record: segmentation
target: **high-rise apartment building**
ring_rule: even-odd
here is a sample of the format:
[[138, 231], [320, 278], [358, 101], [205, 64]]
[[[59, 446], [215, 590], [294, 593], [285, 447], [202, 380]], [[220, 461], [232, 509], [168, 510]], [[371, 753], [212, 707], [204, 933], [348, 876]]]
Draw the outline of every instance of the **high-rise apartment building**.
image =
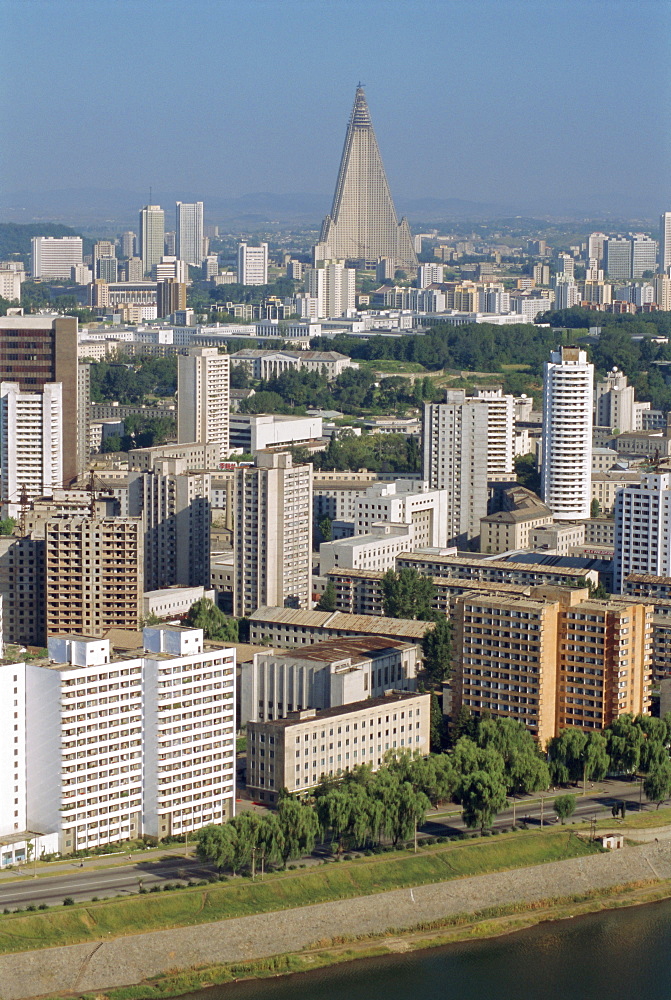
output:
[[442, 283], [444, 276], [444, 265], [439, 263], [427, 263], [419, 265], [418, 269], [417, 288], [425, 288], [434, 283]]
[[601, 380], [596, 383], [594, 424], [601, 427], [617, 428], [621, 432], [627, 432], [639, 429], [637, 425], [635, 402], [635, 388], [628, 384], [627, 376], [615, 367]]
[[33, 278], [40, 279], [70, 279], [72, 268], [83, 263], [83, 242], [81, 237], [33, 237], [31, 242], [32, 250], [32, 258], [31, 269]]
[[667, 274], [658, 274], [655, 278], [654, 286], [655, 292], [655, 301], [659, 309], [665, 311], [671, 311], [671, 277]]
[[572, 278], [559, 275], [556, 279], [554, 284], [555, 298], [554, 306], [557, 310], [564, 309], [569, 309], [581, 302], [580, 292], [578, 286]]
[[397, 268], [413, 268], [417, 266], [417, 260], [407, 220], [398, 221], [378, 146], [363, 88], [358, 86], [356, 92], [354, 104], [348, 126], [331, 212], [323, 221], [319, 242], [315, 249], [315, 259], [344, 259], [374, 266], [379, 258], [391, 258]]
[[5, 515], [16, 518], [23, 503], [38, 497], [52, 495], [54, 488], [60, 488], [63, 482], [62, 421], [62, 383], [46, 383], [36, 392], [22, 392], [17, 382], [0, 382], [0, 446], [2, 505]]
[[305, 276], [305, 284], [307, 295], [316, 301], [316, 318], [339, 318], [355, 307], [355, 269], [345, 267], [345, 261], [329, 261], [325, 260], [316, 262], [315, 267], [306, 269]]
[[623, 599], [589, 600], [587, 590], [558, 587], [533, 588], [529, 597], [518, 595], [514, 597], [469, 593], [457, 598], [453, 610], [455, 656], [453, 713], [464, 707], [477, 714], [487, 712], [496, 717], [511, 717], [525, 724], [542, 746], [567, 726], [598, 731], [622, 714], [649, 713], [651, 692], [652, 608]]
[[671, 265], [671, 210], [661, 213], [660, 222], [659, 257], [658, 259], [659, 271], [669, 276]]
[[632, 276], [631, 270], [632, 256], [632, 241], [625, 237], [609, 237], [604, 243], [603, 269], [610, 280], [630, 280]]
[[193, 203], [176, 202], [176, 255], [188, 265], [201, 266], [204, 254], [203, 201]]
[[188, 471], [188, 460], [183, 458], [156, 461], [152, 469], [130, 473], [128, 481], [128, 508], [130, 516], [143, 517], [144, 535], [144, 587], [147, 592], [177, 585], [186, 586], [209, 586], [210, 573], [209, 560], [210, 556], [211, 478], [209, 474]]
[[250, 246], [245, 242], [241, 242], [238, 247], [237, 264], [237, 280], [239, 284], [248, 285], [264, 285], [268, 283], [268, 243], [262, 243], [258, 246]]
[[615, 592], [622, 593], [625, 578], [632, 573], [671, 577], [671, 473], [658, 474], [648, 473], [641, 476], [641, 482], [629, 485], [617, 492], [615, 500], [615, 548], [613, 572]]
[[143, 612], [142, 523], [140, 518], [77, 515], [54, 517], [45, 524], [45, 596], [46, 600], [45, 627], [47, 636], [73, 632], [95, 637], [100, 636], [109, 628], [137, 628]]
[[187, 288], [186, 284], [173, 278], [157, 280], [156, 292], [157, 312], [157, 318], [161, 318], [169, 316], [180, 310], [186, 309], [187, 303]]
[[235, 496], [234, 577], [234, 614], [240, 618], [263, 606], [309, 609], [311, 604], [312, 490], [312, 464], [294, 466], [290, 453], [258, 452], [254, 466], [236, 469]]
[[598, 232], [594, 232], [589, 236], [588, 243], [588, 261], [595, 261], [597, 267], [603, 263], [604, 255], [604, 245], [607, 238], [605, 234]]
[[464, 390], [447, 390], [445, 403], [425, 403], [423, 419], [423, 477], [434, 488], [448, 491], [447, 544], [466, 547], [480, 535], [480, 519], [487, 514], [488, 479], [513, 478], [514, 436], [514, 405], [512, 397], [503, 396], [499, 391], [483, 392], [474, 397], [467, 397]]
[[570, 254], [562, 252], [557, 255], [556, 264], [557, 274], [562, 275], [568, 278], [573, 278], [575, 271], [575, 258]]
[[139, 212], [139, 255], [142, 260], [144, 275], [150, 275], [155, 265], [159, 263], [165, 251], [164, 244], [165, 227], [164, 212], [158, 205], [147, 205]]
[[631, 278], [635, 280], [642, 278], [645, 272], [655, 273], [657, 268], [658, 252], [658, 245], [657, 241], [644, 234], [633, 234], [631, 241], [632, 249]]
[[121, 236], [121, 241], [120, 245], [121, 249], [121, 256], [124, 258], [130, 258], [136, 256], [137, 240], [137, 234], [131, 231], [126, 231]]
[[220, 461], [227, 460], [229, 451], [229, 420], [230, 400], [229, 355], [220, 354], [217, 348], [195, 348], [191, 347], [188, 355], [179, 355], [178, 360], [178, 402], [177, 415], [179, 443], [197, 442], [201, 444], [218, 443], [220, 447]]
[[62, 428], [63, 482], [69, 484], [85, 471], [84, 456], [88, 459], [88, 426], [89, 422], [88, 365], [80, 366], [77, 353], [78, 327], [77, 318], [46, 314], [0, 317], [0, 381], [17, 382], [22, 392], [39, 392], [45, 384], [60, 382], [62, 386]]
[[541, 491], [544, 502], [549, 506], [557, 520], [571, 520], [587, 518], [590, 513], [591, 491], [593, 383], [594, 366], [588, 362], [586, 352], [576, 347], [563, 347], [558, 351], [552, 352], [550, 361], [544, 365]]
[[[28, 663], [0, 663], [0, 704], [13, 707], [15, 738], [0, 745], [0, 835], [5, 845], [31, 839], [34, 852], [71, 852], [144, 836], [157, 839], [191, 832], [209, 823], [222, 823], [235, 813], [235, 650], [203, 640], [203, 630], [163, 626], [146, 628], [139, 649], [116, 653], [107, 639], [67, 634], [48, 639], [48, 656]], [[40, 831], [39, 843], [30, 831]]]

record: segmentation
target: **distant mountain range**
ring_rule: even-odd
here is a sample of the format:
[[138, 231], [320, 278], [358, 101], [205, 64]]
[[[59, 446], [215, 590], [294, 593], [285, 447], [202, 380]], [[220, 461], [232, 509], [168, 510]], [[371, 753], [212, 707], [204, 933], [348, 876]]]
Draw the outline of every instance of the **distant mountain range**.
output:
[[[137, 229], [139, 209], [149, 202], [149, 194], [116, 189], [75, 188], [46, 192], [26, 191], [0, 194], [0, 220], [21, 223], [59, 222], [91, 232]], [[331, 196], [308, 193], [277, 194], [262, 192], [227, 198], [182, 191], [176, 192], [157, 190], [152, 193], [152, 202], [166, 209], [166, 229], [174, 228], [174, 202], [204, 200], [206, 224], [221, 224], [244, 231], [275, 225], [318, 228], [331, 205]], [[546, 207], [490, 203], [451, 198], [424, 197], [412, 199], [400, 198], [395, 201], [399, 215], [406, 215], [412, 224], [428, 225], [453, 220], [481, 220], [521, 214], [539, 217], [558, 216], [575, 219], [617, 217], [644, 218], [656, 215], [631, 198], [619, 199], [617, 208], [609, 210], [602, 205], [582, 210], [556, 204]]]

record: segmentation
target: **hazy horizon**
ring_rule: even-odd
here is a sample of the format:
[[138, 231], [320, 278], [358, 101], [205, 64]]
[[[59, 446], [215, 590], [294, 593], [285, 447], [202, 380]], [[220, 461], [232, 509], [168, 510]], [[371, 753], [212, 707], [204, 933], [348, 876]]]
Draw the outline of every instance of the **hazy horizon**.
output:
[[[200, 200], [227, 203], [269, 195], [271, 200], [303, 199], [317, 221], [329, 210], [355, 87], [362, 79], [398, 213], [417, 201], [465, 202], [499, 214], [655, 218], [671, 205], [671, 137], [664, 123], [671, 100], [671, 6], [664, 0], [602, 0], [547, 3], [543, 0], [370, 0], [365, 5], [349, 0], [253, 0], [244, 4], [214, 0], [118, 0], [112, 6], [99, 0], [35, 1], [0, 0], [6, 32], [5, 73], [18, 84], [0, 112], [3, 136], [0, 217], [33, 222], [21, 212], [57, 208], [63, 192], [81, 195], [78, 210], [107, 214], [104, 199], [112, 193], [127, 198], [144, 191], [139, 204], [122, 209], [130, 218], [150, 196]], [[93, 206], [96, 191], [104, 201]]]

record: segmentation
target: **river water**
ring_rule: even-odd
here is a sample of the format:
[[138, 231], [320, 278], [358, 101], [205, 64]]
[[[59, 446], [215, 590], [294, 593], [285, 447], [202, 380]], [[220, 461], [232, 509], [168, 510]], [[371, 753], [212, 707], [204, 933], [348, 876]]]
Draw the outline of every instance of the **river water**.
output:
[[297, 996], [302, 1000], [671, 1000], [671, 900], [541, 925], [496, 939], [454, 944], [418, 953], [363, 960], [298, 975], [219, 986], [189, 994], [189, 1000], [296, 1000]]

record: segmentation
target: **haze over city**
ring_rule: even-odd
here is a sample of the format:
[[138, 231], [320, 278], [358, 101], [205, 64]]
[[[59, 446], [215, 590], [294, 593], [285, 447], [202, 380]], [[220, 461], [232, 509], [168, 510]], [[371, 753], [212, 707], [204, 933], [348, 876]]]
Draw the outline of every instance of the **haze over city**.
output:
[[101, 3], [97, 0], [20, 3], [4, 0], [5, 76], [21, 83], [1, 111], [3, 137], [0, 209], [5, 219], [28, 222], [34, 217], [65, 221], [83, 208], [116, 216], [148, 200], [150, 186], [156, 201], [180, 198], [229, 199], [267, 192], [265, 207], [295, 205], [298, 213], [319, 219], [328, 208], [354, 85], [364, 82], [392, 190], [401, 211], [417, 218], [430, 218], [432, 200], [458, 199], [491, 216], [502, 212], [655, 217], [669, 199], [671, 144], [660, 115], [671, 103], [670, 39], [671, 9], [667, 2], [560, 2], [380, 2], [216, 2], [212, 0]]

